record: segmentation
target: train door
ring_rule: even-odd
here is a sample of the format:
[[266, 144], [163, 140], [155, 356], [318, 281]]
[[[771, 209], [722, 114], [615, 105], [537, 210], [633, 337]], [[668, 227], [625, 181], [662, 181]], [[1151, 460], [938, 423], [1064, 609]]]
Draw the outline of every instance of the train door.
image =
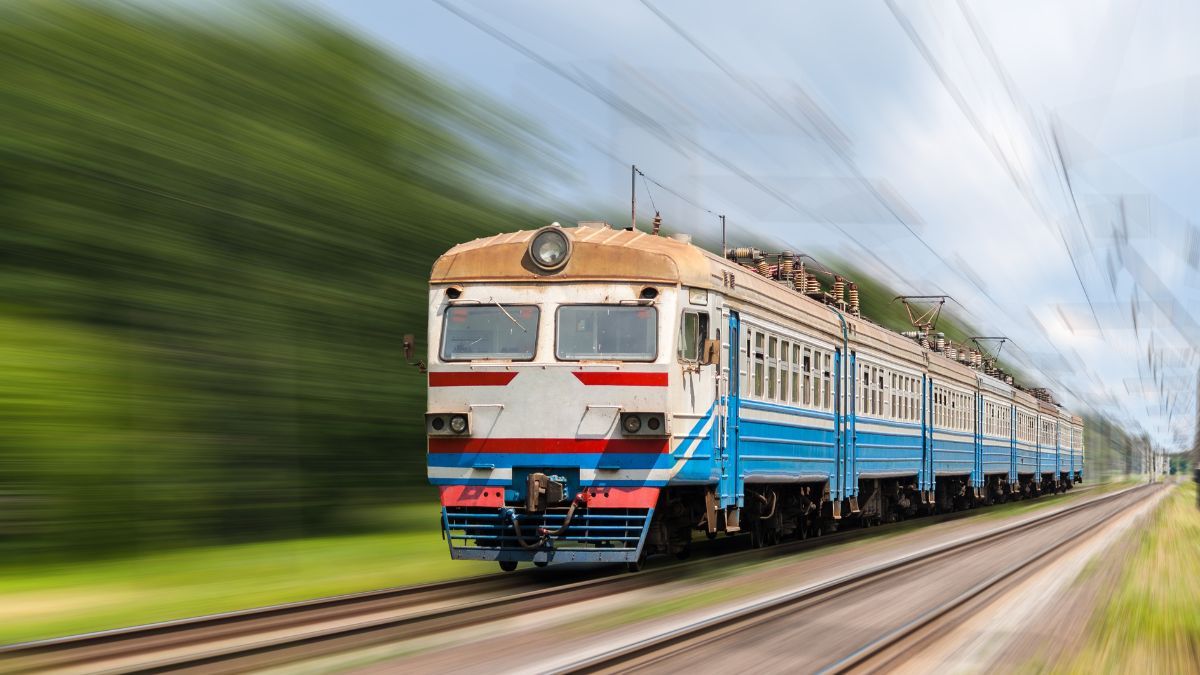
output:
[[1009, 482], [1014, 485], [1018, 482], [1018, 452], [1016, 439], [1018, 431], [1017, 404], [1014, 402], [1010, 409], [1009, 441], [1010, 445], [1010, 465]]
[[724, 375], [726, 383], [725, 394], [721, 411], [725, 432], [720, 455], [720, 475], [718, 487], [720, 506], [724, 509], [741, 506], [743, 499], [742, 479], [738, 458], [738, 451], [740, 431], [740, 388], [743, 378], [742, 368], [746, 365], [740, 349], [741, 339], [740, 318], [738, 312], [730, 311], [726, 346], [727, 356], [725, 360]]
[[1062, 442], [1062, 426], [1060, 420], [1055, 420], [1055, 480], [1059, 480], [1062, 472]]
[[922, 408], [923, 470], [924, 476], [923, 487], [930, 495], [935, 488], [934, 451], [933, 437], [934, 431], [934, 415], [933, 380], [930, 376], [922, 375]]
[[858, 381], [860, 377], [858, 373], [856, 352], [850, 349], [847, 373], [847, 385], [846, 389], [848, 400], [846, 415], [847, 425], [844, 444], [845, 454], [845, 466], [843, 479], [844, 491], [845, 496], [851, 500], [851, 511], [857, 513], [858, 509], [857, 501], [858, 485], [856, 455], [857, 441], [856, 434]]
[[984, 484], [985, 478], [983, 433], [983, 423], [984, 397], [981, 389], [978, 385], [974, 394], [974, 423], [973, 427], [974, 443], [974, 463], [972, 479], [972, 486], [978, 491]]

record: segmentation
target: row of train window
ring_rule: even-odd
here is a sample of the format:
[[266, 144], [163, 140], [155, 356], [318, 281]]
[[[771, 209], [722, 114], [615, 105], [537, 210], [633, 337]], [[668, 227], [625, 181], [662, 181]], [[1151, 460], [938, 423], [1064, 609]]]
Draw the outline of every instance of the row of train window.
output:
[[920, 420], [920, 378], [864, 362], [859, 364], [859, 383], [856, 407], [858, 414], [897, 421], [916, 422]]
[[990, 436], [1009, 437], [1011, 432], [1011, 406], [991, 401], [984, 398], [984, 425], [983, 434]]
[[1040, 430], [1039, 445], [1046, 446], [1054, 446], [1056, 443], [1057, 423], [1052, 419], [1044, 418], [1040, 420]]
[[1017, 440], [1026, 443], [1035, 443], [1037, 439], [1036, 415], [1018, 411], [1017, 416], [1017, 422], [1018, 426], [1017, 433]]
[[933, 398], [934, 424], [935, 428], [966, 432], [973, 432], [975, 423], [974, 395], [939, 386], [933, 386]]
[[741, 391], [750, 398], [825, 411], [833, 411], [833, 351], [815, 347], [752, 327], [747, 327], [746, 351], [753, 365], [746, 370], [750, 381]]
[[[831, 412], [834, 408], [833, 355], [830, 350], [815, 347], [747, 325], [746, 351], [753, 366], [745, 372], [748, 381], [743, 382], [742, 393], [749, 398]], [[862, 362], [859, 366], [858, 414], [902, 421], [920, 421], [920, 378]], [[933, 392], [934, 427], [966, 432], [974, 432], [975, 420], [974, 395], [935, 385]], [[1037, 416], [1017, 411], [1017, 439], [1024, 442], [1054, 445], [1055, 420], [1042, 419], [1041, 439], [1038, 435]], [[984, 399], [983, 433], [991, 436], [1008, 437], [1012, 432], [1011, 407]], [[1064, 447], [1077, 447], [1065, 437]], [[1073, 436], [1079, 432], [1063, 430]]]

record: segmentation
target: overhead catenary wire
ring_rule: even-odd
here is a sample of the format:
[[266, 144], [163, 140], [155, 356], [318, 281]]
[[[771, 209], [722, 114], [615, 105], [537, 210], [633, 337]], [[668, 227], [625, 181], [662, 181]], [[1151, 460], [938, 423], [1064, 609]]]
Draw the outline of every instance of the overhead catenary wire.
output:
[[[647, 0], [642, 0], [643, 4], [671, 30], [737, 84], [764, 103], [769, 108], [799, 128], [803, 133], [823, 141], [827, 146], [856, 179], [897, 222], [950, 272], [965, 279], [1002, 312], [1007, 313], [974, 278], [960, 273], [918, 233], [871, 181], [867, 180], [848, 153], [844, 135], [825, 133], [815, 135], [795, 118], [786, 108], [760, 87], [740, 75], [711, 49], [707, 47]], [[812, 98], [801, 87], [800, 92], [804, 97], [807, 104], [804, 108], [805, 116], [814, 128], [820, 130], [836, 128], [819, 109]], [[832, 226], [861, 248], [866, 249], [865, 245], [838, 223], [822, 218], [814, 218]], [[1030, 361], [1026, 367], [1042, 372], [1043, 377], [1054, 380], [1057, 386], [1070, 389], [1056, 378], [1049, 378], [1047, 374]], [[974, 313], [961, 304], [955, 301], [977, 324], [981, 323]], [[886, 268], [898, 278], [904, 278], [888, 264]], [[1046, 339], [1052, 349], [1059, 350], [1052, 340]], [[810, 215], [806, 210], [797, 209], [801, 214]]]
[[[812, 211], [783, 192], [745, 170], [721, 154], [688, 137], [680, 136], [631, 101], [627, 100], [589, 75], [576, 69], [569, 70], [553, 62], [491, 24], [464, 11], [447, 0], [434, 0], [437, 4], [461, 19], [586, 92], [667, 144], [680, 150], [687, 148], [705, 159], [726, 169], [756, 189], [808, 219], [831, 227], [860, 248], [866, 248], [862, 241], [840, 223]], [[952, 273], [967, 280], [985, 298], [1003, 314], [1012, 318], [976, 280], [959, 272], [911, 226], [888, 199], [884, 198], [877, 188], [863, 177], [851, 160], [847, 164], [863, 184], [908, 232]], [[1073, 394], [1072, 389], [1039, 367], [1030, 359], [1026, 365]], [[964, 308], [966, 315], [981, 328], [987, 325], [976, 313]], [[1051, 350], [1058, 351], [1061, 358], [1066, 359], [1057, 345], [1043, 333]], [[844, 160], [849, 159], [837, 149], [836, 143], [829, 146]], [[897, 278], [905, 278], [888, 264], [887, 269]], [[716, 216], [713, 211], [688, 200], [693, 205]], [[659, 184], [665, 190], [674, 192]]]

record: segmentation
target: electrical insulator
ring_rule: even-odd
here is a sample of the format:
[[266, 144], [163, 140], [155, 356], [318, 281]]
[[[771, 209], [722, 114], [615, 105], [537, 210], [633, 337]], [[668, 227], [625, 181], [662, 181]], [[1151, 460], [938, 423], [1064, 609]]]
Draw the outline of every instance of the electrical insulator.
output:
[[659, 234], [662, 222], [662, 218], [659, 212], [656, 211], [655, 215], [652, 221], [652, 233], [656, 235]]

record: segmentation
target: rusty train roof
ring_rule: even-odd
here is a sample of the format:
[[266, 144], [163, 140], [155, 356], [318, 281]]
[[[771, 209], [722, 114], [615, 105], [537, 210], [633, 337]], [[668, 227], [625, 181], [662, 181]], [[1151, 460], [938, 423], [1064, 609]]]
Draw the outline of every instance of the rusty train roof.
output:
[[582, 225], [562, 230], [571, 237], [574, 252], [563, 269], [555, 273], [545, 272], [531, 263], [526, 250], [536, 230], [525, 230], [482, 238], [456, 246], [435, 261], [431, 275], [431, 283], [447, 283], [481, 281], [504, 281], [508, 282], [622, 280], [667, 283], [706, 287], [711, 285], [711, 258], [719, 258], [686, 241], [635, 231], [599, 226]]
[[[526, 250], [537, 229], [504, 233], [456, 245], [435, 261], [429, 283], [510, 282], [618, 281], [677, 284], [711, 289], [721, 286], [721, 270], [747, 272], [743, 268], [684, 239], [655, 235], [644, 231], [615, 228], [605, 223], [595, 222], [562, 228], [572, 239], [573, 253], [564, 267], [556, 272], [547, 272], [533, 265]], [[854, 339], [860, 342], [869, 337], [890, 348], [924, 352], [927, 366], [952, 375], [965, 384], [976, 377], [976, 371], [949, 359], [937, 360], [929, 358], [934, 352], [913, 345], [898, 333], [860, 317], [852, 319], [859, 327]], [[780, 299], [791, 296], [797, 308], [819, 303], [791, 289], [750, 273], [731, 295], [744, 296], [749, 291], [760, 299], [770, 295]], [[1055, 406], [1053, 413], [1030, 394], [1014, 387], [1010, 390], [1014, 401], [1034, 410], [1057, 415], [1062, 408]]]

